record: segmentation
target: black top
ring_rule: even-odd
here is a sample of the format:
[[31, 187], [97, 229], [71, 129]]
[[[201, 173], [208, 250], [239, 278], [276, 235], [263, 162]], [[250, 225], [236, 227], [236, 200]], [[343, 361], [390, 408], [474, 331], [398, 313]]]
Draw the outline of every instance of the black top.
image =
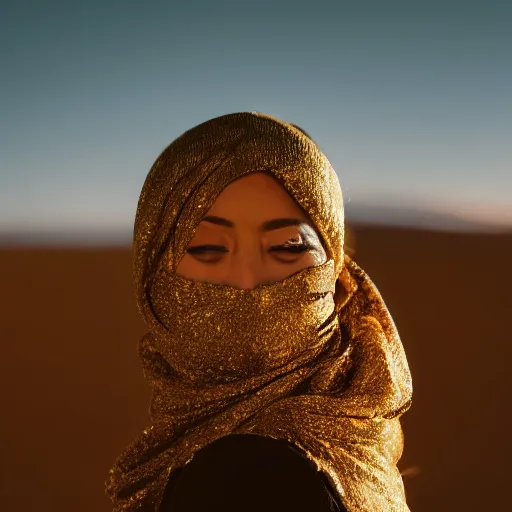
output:
[[171, 474], [159, 512], [263, 512], [346, 512], [328, 480], [300, 450], [285, 440], [277, 440], [254, 435], [230, 435], [220, 439], [200, 450], [186, 466], [176, 470]]

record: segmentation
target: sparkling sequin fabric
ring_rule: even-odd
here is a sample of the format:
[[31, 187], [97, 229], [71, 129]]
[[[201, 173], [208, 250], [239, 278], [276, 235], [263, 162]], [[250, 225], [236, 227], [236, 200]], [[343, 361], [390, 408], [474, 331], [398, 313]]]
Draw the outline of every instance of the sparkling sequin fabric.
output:
[[[158, 158], [145, 181], [137, 209], [134, 234], [134, 277], [138, 307], [150, 330], [140, 342], [139, 351], [145, 375], [152, 388], [151, 423], [117, 460], [107, 480], [107, 492], [114, 503], [114, 511], [158, 511], [170, 473], [190, 461], [197, 451], [227, 434], [252, 434], [287, 440], [299, 447], [327, 475], [344, 506], [351, 512], [407, 512], [403, 483], [396, 464], [402, 453], [403, 437], [398, 417], [410, 407], [412, 387], [407, 361], [394, 322], [372, 281], [343, 251], [343, 208], [340, 184], [328, 160], [308, 137], [288, 123], [255, 112], [222, 116], [195, 127], [173, 142]], [[324, 264], [299, 271], [284, 280], [247, 290], [209, 283], [193, 282], [176, 275], [175, 269], [194, 234], [194, 230], [225, 186], [235, 179], [252, 172], [270, 172], [309, 215], [323, 239], [329, 258]], [[338, 278], [348, 292], [337, 302], [332, 298]]]

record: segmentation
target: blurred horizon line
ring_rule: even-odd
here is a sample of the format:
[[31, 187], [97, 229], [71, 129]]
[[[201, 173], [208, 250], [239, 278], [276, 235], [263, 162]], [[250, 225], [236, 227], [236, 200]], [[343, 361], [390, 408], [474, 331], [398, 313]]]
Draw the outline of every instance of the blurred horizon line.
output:
[[[512, 220], [505, 216], [501, 222], [492, 222], [487, 219], [473, 218], [470, 212], [445, 212], [438, 210], [408, 206], [394, 206], [379, 204], [356, 204], [348, 202], [345, 206], [345, 219], [348, 226], [366, 226], [424, 231], [464, 233], [469, 234], [512, 235]], [[126, 246], [132, 244], [133, 226], [126, 223], [107, 226], [91, 226], [82, 222], [60, 227], [52, 226], [36, 226], [0, 227], [0, 246], [5, 247], [13, 245], [26, 246], [35, 246], [44, 245], [57, 246], [75, 244], [86, 246]]]

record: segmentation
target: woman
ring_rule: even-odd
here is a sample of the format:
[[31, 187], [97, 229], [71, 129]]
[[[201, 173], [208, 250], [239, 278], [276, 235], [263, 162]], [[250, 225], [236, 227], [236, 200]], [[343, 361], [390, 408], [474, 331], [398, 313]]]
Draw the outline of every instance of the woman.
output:
[[[263, 474], [275, 462], [286, 473], [275, 490], [269, 491], [270, 482], [248, 487], [237, 510], [279, 510], [299, 510], [290, 501], [294, 495], [315, 500], [309, 510], [407, 511], [402, 481], [396, 467], [403, 445], [399, 416], [410, 406], [412, 387], [407, 362], [395, 326], [372, 280], [344, 253], [344, 226], [342, 196], [337, 177], [325, 156], [306, 134], [291, 124], [257, 113], [239, 113], [212, 119], [183, 134], [160, 155], [147, 177], [138, 204], [134, 237], [134, 275], [139, 309], [150, 329], [138, 347], [145, 374], [152, 386], [151, 425], [122, 453], [111, 472], [106, 488], [118, 511], [194, 510], [196, 496], [211, 497], [202, 510], [228, 510], [234, 494], [258, 473], [253, 468], [262, 462], [257, 453], [270, 453], [259, 472]], [[210, 468], [210, 478], [224, 472], [222, 496], [214, 497], [200, 468]], [[290, 489], [288, 476], [296, 470], [297, 485]], [[239, 447], [242, 461], [231, 460]], [[255, 506], [261, 492], [267, 497]]]

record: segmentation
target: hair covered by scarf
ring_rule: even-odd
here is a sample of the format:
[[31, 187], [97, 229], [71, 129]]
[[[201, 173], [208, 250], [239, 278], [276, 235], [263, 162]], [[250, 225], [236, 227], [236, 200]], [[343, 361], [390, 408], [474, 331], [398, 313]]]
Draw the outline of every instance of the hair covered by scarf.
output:
[[[402, 454], [403, 439], [399, 416], [410, 407], [412, 387], [407, 361], [394, 323], [377, 289], [362, 269], [343, 252], [344, 219], [341, 189], [336, 175], [327, 159], [309, 137], [292, 125], [262, 114], [240, 113], [215, 118], [190, 130], [174, 141], [158, 158], [147, 177], [140, 196], [134, 230], [134, 281], [138, 307], [150, 330], [138, 345], [145, 376], [152, 387], [151, 424], [129, 445], [110, 471], [106, 489], [115, 504], [115, 511], [157, 511], [171, 471], [188, 463], [197, 451], [221, 437], [231, 434], [252, 434], [290, 441], [304, 452], [330, 480], [344, 506], [351, 512], [407, 511], [402, 479], [395, 465]], [[194, 230], [220, 193], [233, 180], [252, 172], [267, 172], [274, 176], [309, 216], [323, 239], [329, 259], [327, 266], [344, 285], [348, 293], [335, 309], [331, 335], [314, 350], [305, 350], [277, 365], [220, 382], [185, 379], [175, 363], [190, 354], [192, 345], [173, 343], [172, 327], [163, 322], [152, 292], [162, 279], [162, 268], [175, 270], [194, 234]], [[307, 275], [310, 281], [321, 278], [314, 270]], [[286, 340], [274, 340], [277, 347]]]

